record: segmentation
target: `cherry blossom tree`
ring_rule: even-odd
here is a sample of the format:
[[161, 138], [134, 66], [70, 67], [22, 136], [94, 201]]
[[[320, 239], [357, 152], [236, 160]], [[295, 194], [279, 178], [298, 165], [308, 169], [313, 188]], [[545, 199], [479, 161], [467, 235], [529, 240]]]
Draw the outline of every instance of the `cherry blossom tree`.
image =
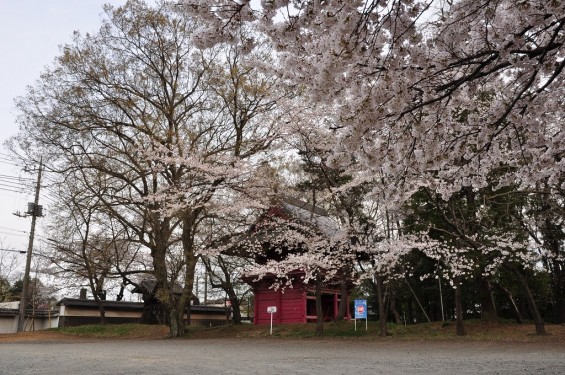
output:
[[[284, 91], [277, 89], [276, 78], [258, 74], [245, 60], [254, 58], [268, 61], [269, 56], [260, 50], [251, 55], [242, 55], [239, 47], [219, 46], [203, 51], [196, 49], [190, 39], [197, 23], [165, 2], [152, 9], [141, 1], [131, 0], [122, 7], [105, 6], [106, 15], [99, 33], [83, 35], [76, 33], [73, 43], [62, 47], [62, 54], [17, 104], [21, 112], [20, 133], [11, 143], [30, 159], [40, 154], [50, 159], [49, 168], [64, 177], [72, 174], [80, 179], [80, 186], [97, 199], [98, 203], [118, 227], [125, 228], [132, 241], [148, 251], [151, 261], [150, 271], [156, 280], [154, 293], [167, 312], [172, 337], [184, 334], [184, 315], [192, 294], [197, 251], [205, 247], [198, 243], [202, 223], [212, 213], [218, 216], [260, 203], [270, 187], [256, 172], [266, 157], [265, 150], [274, 145], [279, 137], [274, 95], [285, 96]], [[177, 281], [183, 287], [180, 296], [172, 291]]]
[[[421, 185], [429, 186], [447, 196], [465, 186], [484, 187], [488, 171], [503, 163], [510, 167], [501, 183], [519, 183], [521, 188], [531, 187], [547, 175], [538, 171], [553, 171], [552, 187], [563, 170], [562, 155], [563, 135], [558, 125], [561, 101], [565, 12], [561, 2], [533, 1], [402, 1], [263, 1], [254, 10], [250, 1], [187, 1], [185, 9], [209, 23], [194, 38], [203, 45], [234, 40], [242, 23], [253, 23], [258, 31], [268, 36], [281, 57], [282, 67], [277, 71], [282, 77], [303, 87], [315, 101], [339, 104], [340, 150], [335, 157], [335, 163], [348, 164], [352, 155], [367, 173], [386, 175], [387, 195], [409, 196]], [[466, 120], [461, 122], [457, 114], [466, 110]]]
[[[313, 102], [336, 109], [336, 122], [328, 127], [334, 132], [328, 165], [346, 170], [359, 183], [374, 182], [373, 194], [394, 209], [398, 207], [421, 188], [426, 188], [446, 201], [463, 190], [473, 192], [487, 187], [491, 173], [497, 173], [497, 187], [512, 186], [519, 193], [541, 189], [546, 196], [555, 197], [563, 191], [564, 153], [564, 134], [562, 128], [565, 7], [562, 2], [538, 0], [524, 1], [499, 0], [471, 1], [410, 0], [304, 1], [207, 1], [185, 0], [185, 11], [198, 16], [205, 24], [193, 38], [199, 45], [207, 46], [222, 42], [235, 42], [242, 25], [253, 25], [258, 32], [270, 40], [281, 63], [270, 70], [286, 81], [300, 87]], [[475, 237], [467, 232], [461, 240], [480, 253], [487, 254], [494, 267], [504, 260], [491, 254], [516, 254], [512, 239], [498, 235], [479, 245]]]

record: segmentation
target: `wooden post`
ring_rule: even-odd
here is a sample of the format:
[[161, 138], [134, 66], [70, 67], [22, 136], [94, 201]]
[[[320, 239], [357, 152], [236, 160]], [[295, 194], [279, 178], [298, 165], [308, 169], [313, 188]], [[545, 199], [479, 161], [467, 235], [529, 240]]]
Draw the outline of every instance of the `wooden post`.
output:
[[336, 290], [334, 293], [334, 299], [333, 303], [334, 307], [333, 315], [333, 319], [336, 320], [338, 315], [338, 293]]

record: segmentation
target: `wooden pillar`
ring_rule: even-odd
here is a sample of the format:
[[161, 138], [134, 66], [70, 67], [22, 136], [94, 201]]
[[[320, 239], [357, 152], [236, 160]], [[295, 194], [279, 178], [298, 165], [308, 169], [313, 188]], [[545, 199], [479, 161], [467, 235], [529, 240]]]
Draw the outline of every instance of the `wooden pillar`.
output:
[[276, 300], [277, 312], [275, 313], [276, 319], [274, 320], [278, 323], [281, 323], [282, 321], [282, 317], [281, 319], [282, 313], [282, 308], [281, 304], [282, 300], [282, 294], [281, 289], [278, 289], [277, 291]]
[[338, 312], [338, 305], [339, 307], [338, 298], [338, 292], [336, 291], [334, 292], [333, 309], [333, 320], [336, 320]]
[[259, 316], [258, 309], [259, 304], [258, 295], [258, 289], [256, 285], [254, 288], [254, 325], [258, 325]]
[[307, 323], [307, 305], [308, 301], [307, 296], [307, 290], [304, 286], [303, 291], [303, 308], [302, 323]]

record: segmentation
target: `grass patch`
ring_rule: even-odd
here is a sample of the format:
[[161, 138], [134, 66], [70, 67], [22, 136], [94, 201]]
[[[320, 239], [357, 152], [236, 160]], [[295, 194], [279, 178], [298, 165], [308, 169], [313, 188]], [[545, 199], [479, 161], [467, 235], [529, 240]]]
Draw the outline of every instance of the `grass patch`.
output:
[[[379, 321], [369, 321], [365, 330], [365, 321], [357, 321], [357, 331], [354, 330], [354, 321], [342, 322], [330, 322], [324, 323], [324, 334], [321, 339], [327, 339], [395, 341], [467, 341], [518, 342], [544, 342], [565, 343], [565, 325], [546, 325], [547, 336], [535, 336], [535, 326], [531, 323], [519, 324], [509, 321], [505, 321], [497, 323], [485, 323], [479, 320], [469, 320], [464, 322], [467, 335], [462, 337], [456, 336], [456, 326], [454, 322], [437, 322], [408, 325], [387, 324], [389, 336], [385, 337], [379, 337]], [[288, 339], [318, 339], [315, 324], [295, 324], [273, 325], [273, 335], [269, 334], [270, 325], [241, 324], [243, 325], [228, 325], [215, 327], [191, 326], [186, 327], [186, 339], [259, 338]], [[89, 325], [56, 329], [55, 332], [83, 337], [108, 338], [129, 338], [162, 339], [167, 337], [169, 332], [168, 327], [164, 326], [133, 324], [125, 324], [117, 325], [109, 324], [107, 325]]]
[[102, 325], [98, 324], [96, 325], [88, 325], [69, 327], [65, 327], [57, 329], [58, 332], [70, 335], [105, 338], [164, 338], [169, 328], [162, 326], [135, 324], [110, 324]]
[[[357, 321], [357, 331], [354, 330], [354, 321], [344, 322], [332, 322], [324, 323], [324, 334], [322, 338], [330, 338], [364, 340], [426, 341], [454, 341], [458, 340], [469, 341], [518, 342], [565, 342], [565, 325], [545, 325], [549, 335], [545, 336], [534, 336], [535, 328], [533, 324], [518, 324], [514, 322], [485, 323], [479, 320], [469, 320], [465, 322], [466, 335], [462, 337], [456, 335], [456, 327], [455, 322], [437, 322], [408, 325], [387, 324], [388, 337], [380, 337], [379, 321], [369, 321], [365, 330], [365, 321]], [[269, 334], [270, 327], [266, 325], [257, 326], [250, 324], [232, 325], [209, 328], [196, 326], [187, 327], [187, 338], [201, 339], [212, 338], [253, 338], [310, 339], [318, 338], [315, 324], [295, 324], [273, 325], [273, 335]]]

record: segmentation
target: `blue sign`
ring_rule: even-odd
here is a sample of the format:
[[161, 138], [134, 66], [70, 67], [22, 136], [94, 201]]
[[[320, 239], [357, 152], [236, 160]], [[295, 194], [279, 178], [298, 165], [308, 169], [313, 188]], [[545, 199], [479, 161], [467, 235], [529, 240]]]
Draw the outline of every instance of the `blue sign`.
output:
[[367, 319], [367, 301], [363, 299], [364, 300], [355, 300], [354, 303], [354, 311], [355, 319]]

